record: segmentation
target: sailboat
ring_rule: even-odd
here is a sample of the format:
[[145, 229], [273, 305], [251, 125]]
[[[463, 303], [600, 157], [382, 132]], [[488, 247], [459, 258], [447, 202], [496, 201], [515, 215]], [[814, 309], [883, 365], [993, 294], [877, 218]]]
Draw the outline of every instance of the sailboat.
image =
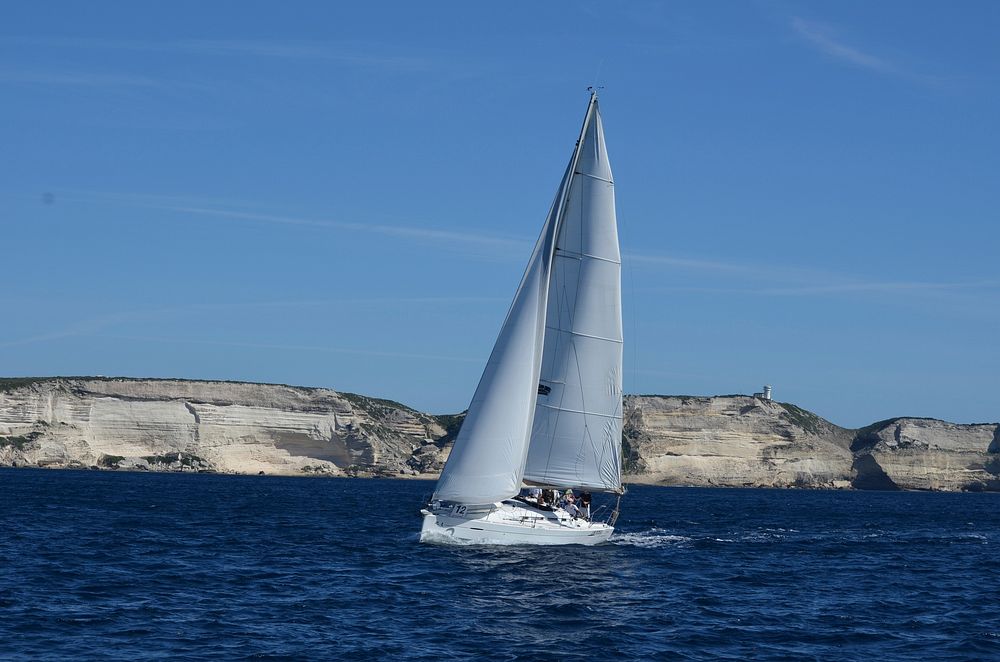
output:
[[[597, 544], [608, 540], [613, 531], [621, 494], [622, 378], [622, 335], [620, 263], [613, 184], [596, 90], [592, 89], [583, 125], [566, 170], [453, 447], [429, 503], [424, 509], [420, 541], [493, 544]], [[602, 492], [619, 496], [607, 519], [573, 516], [565, 509], [518, 496], [524, 487], [585, 493]]]

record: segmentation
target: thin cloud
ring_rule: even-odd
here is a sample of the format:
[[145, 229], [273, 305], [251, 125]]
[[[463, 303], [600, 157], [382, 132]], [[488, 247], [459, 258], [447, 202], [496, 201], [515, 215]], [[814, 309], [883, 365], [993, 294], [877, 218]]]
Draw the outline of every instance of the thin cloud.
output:
[[1000, 287], [1000, 281], [977, 281], [973, 282], [858, 282], [784, 288], [768, 288], [755, 290], [754, 293], [766, 295], [789, 296], [869, 292], [876, 293], [912, 293], [921, 294], [959, 290], [992, 289]]
[[833, 59], [858, 68], [884, 75], [902, 78], [926, 84], [937, 85], [945, 81], [942, 78], [916, 73], [896, 63], [855, 46], [849, 45], [836, 37], [834, 29], [829, 25], [796, 17], [791, 20], [791, 26], [795, 33], [816, 50]]
[[261, 40], [192, 40], [173, 44], [171, 48], [182, 51], [203, 53], [247, 55], [272, 58], [326, 60], [354, 66], [400, 70], [419, 71], [429, 69], [431, 63], [427, 58], [383, 54], [384, 46], [301, 41], [288, 42]]
[[792, 26], [796, 33], [820, 51], [831, 57], [859, 67], [886, 74], [901, 74], [900, 70], [896, 66], [884, 59], [847, 45], [832, 37], [830, 27], [816, 22], [808, 21], [797, 17], [792, 20]]
[[191, 344], [273, 350], [319, 352], [391, 358], [399, 358], [420, 360], [483, 363], [483, 358], [460, 357], [444, 355], [423, 354], [339, 347], [303, 345], [277, 344], [231, 341], [219, 341], [199, 339], [189, 339], [170, 337], [115, 335], [100, 334], [93, 337], [121, 340], [144, 342], [157, 342], [177, 344]]
[[91, 318], [75, 322], [62, 329], [13, 340], [0, 341], [0, 348], [13, 347], [91, 334], [118, 323], [135, 319], [135, 313], [117, 313], [114, 314]]
[[645, 288], [638, 291], [663, 293], [668, 292], [730, 295], [773, 296], [810, 296], [872, 293], [930, 295], [938, 293], [953, 293], [961, 291], [993, 290], [1000, 289], [1000, 281], [983, 280], [970, 282], [883, 282], [879, 281], [819, 283], [792, 287], [727, 287], [685, 286], [654, 288]]
[[659, 254], [648, 254], [629, 252], [624, 254], [625, 260], [634, 264], [649, 264], [693, 270], [729, 273], [758, 273], [762, 271], [759, 267], [719, 261], [685, 258]]
[[681, 271], [690, 271], [732, 278], [739, 277], [746, 280], [793, 282], [841, 282], [846, 279], [840, 274], [813, 269], [715, 260], [710, 259], [682, 257], [669, 255], [626, 252], [623, 256], [623, 265], [643, 267], [644, 265], [664, 267]]
[[503, 248], [520, 248], [526, 245], [525, 241], [491, 235], [428, 228], [314, 219], [204, 208], [179, 206], [167, 208], [173, 211], [232, 219], [254, 221], [277, 224], [305, 226], [372, 233], [406, 239], [413, 239], [433, 242], [470, 243]]
[[400, 239], [421, 241], [438, 245], [450, 245], [476, 246], [494, 251], [501, 257], [525, 259], [532, 244], [527, 239], [483, 233], [447, 230], [420, 226], [395, 225], [380, 223], [366, 223], [253, 212], [223, 208], [227, 206], [251, 206], [231, 200], [214, 200], [150, 194], [108, 193], [76, 190], [56, 191], [60, 198], [66, 196], [89, 202], [109, 203], [155, 209], [228, 220], [328, 229], [381, 235]]
[[197, 196], [157, 194], [138, 192], [134, 193], [99, 191], [80, 189], [59, 189], [54, 192], [59, 199], [79, 201], [87, 203], [112, 204], [138, 207], [167, 208], [174, 206], [209, 207], [232, 207], [247, 206], [244, 201], [239, 199]]
[[349, 66], [404, 71], [422, 71], [430, 69], [434, 63], [430, 58], [418, 56], [393, 54], [388, 44], [342, 41], [286, 40], [195, 39], [160, 41], [51, 37], [0, 37], [0, 44], [55, 49], [120, 50], [128, 51], [222, 56], [241, 55], [263, 58], [330, 61]]
[[32, 70], [0, 70], [0, 82], [48, 85], [63, 85], [89, 87], [160, 87], [163, 83], [149, 77], [132, 75], [98, 73], [92, 72], [52, 72]]
[[[807, 296], [849, 294], [907, 294], [928, 296], [944, 292], [994, 290], [1000, 286], [1000, 281], [986, 279], [966, 282], [941, 282], [858, 280], [842, 273], [790, 266], [759, 264], [651, 253], [624, 252], [623, 263], [626, 267], [662, 269], [697, 273], [739, 284], [735, 287], [685, 286], [639, 289], [645, 292], [695, 292], [765, 296]], [[160, 195], [100, 193], [73, 191], [72, 196], [235, 221], [256, 222], [377, 234], [407, 241], [422, 241], [440, 246], [449, 244], [482, 249], [486, 256], [523, 261], [531, 245], [530, 240], [486, 234], [421, 227], [341, 221], [249, 212], [219, 208], [224, 202]]]
[[397, 307], [408, 305], [430, 306], [437, 305], [462, 305], [503, 302], [507, 298], [472, 296], [441, 296], [437, 297], [379, 297], [336, 299], [269, 301], [249, 302], [210, 302], [143, 310], [121, 312], [84, 319], [68, 324], [65, 328], [14, 340], [0, 341], [0, 348], [19, 346], [74, 337], [93, 336], [102, 331], [124, 323], [148, 321], [196, 313], [219, 311], [260, 310], [290, 308], [304, 308], [358, 306], [372, 305]]

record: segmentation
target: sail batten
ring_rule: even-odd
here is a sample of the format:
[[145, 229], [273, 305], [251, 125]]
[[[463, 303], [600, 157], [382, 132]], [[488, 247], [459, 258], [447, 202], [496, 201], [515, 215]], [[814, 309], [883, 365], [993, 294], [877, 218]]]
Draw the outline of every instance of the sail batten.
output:
[[613, 180], [606, 178], [600, 177], [596, 175], [590, 173], [576, 172], [575, 175], [580, 175], [603, 181], [609, 184], [613, 185]]
[[561, 412], [564, 412], [576, 414], [583, 414], [594, 417], [612, 419], [621, 419], [620, 414], [604, 414], [596, 412], [590, 412], [583, 410], [579, 410], [539, 403], [535, 406], [539, 408], [544, 408]]
[[564, 257], [568, 259], [591, 259], [609, 262], [613, 264], [620, 265], [621, 261], [594, 255], [573, 252], [565, 249], [557, 248], [556, 257]]
[[585, 333], [577, 331], [568, 331], [557, 327], [547, 326], [546, 329], [563, 333], [574, 336], [590, 338], [618, 344], [622, 344], [623, 340], [622, 339], [608, 338]]

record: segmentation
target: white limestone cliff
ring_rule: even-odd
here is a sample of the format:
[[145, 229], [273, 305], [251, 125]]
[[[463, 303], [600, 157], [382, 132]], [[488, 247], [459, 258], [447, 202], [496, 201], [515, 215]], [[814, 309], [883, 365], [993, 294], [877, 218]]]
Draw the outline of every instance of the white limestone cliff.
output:
[[372, 472], [417, 473], [410, 462], [414, 452], [445, 433], [435, 419], [396, 403], [326, 390], [263, 384], [167, 380], [105, 379], [56, 379], [32, 381], [0, 392], [0, 465], [59, 466], [86, 466], [280, 474]]
[[[0, 379], [0, 466], [93, 467], [110, 469], [283, 474], [434, 476], [442, 467], [463, 416], [432, 416], [391, 401], [322, 389], [248, 383], [142, 379], [54, 378], [50, 379]], [[1000, 490], [1000, 425], [961, 425], [926, 419], [892, 419], [856, 431], [842, 428], [793, 405], [747, 396], [626, 396], [623, 410], [626, 481], [668, 485], [956, 490]]]
[[628, 396], [625, 402], [625, 434], [633, 471], [640, 473], [643, 481], [669, 485], [786, 487], [847, 487], [852, 479], [851, 432], [796, 407], [749, 396], [692, 397], [670, 396]]
[[[934, 419], [900, 418], [878, 423], [859, 431], [852, 445], [856, 458], [856, 468], [863, 477], [859, 482], [860, 487], [883, 488], [895, 487], [909, 489], [956, 491], [961, 490], [979, 490], [1000, 491], [1000, 426], [994, 424], [960, 425]], [[865, 481], [864, 473], [866, 468], [871, 470]]]

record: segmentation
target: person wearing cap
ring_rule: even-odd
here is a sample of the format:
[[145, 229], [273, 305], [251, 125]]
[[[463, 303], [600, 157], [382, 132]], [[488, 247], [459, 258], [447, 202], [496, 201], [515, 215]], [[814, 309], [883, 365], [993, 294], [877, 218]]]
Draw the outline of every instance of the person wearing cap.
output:
[[566, 494], [563, 508], [571, 517], [575, 518], [580, 516], [580, 510], [575, 502], [575, 498], [571, 491]]

